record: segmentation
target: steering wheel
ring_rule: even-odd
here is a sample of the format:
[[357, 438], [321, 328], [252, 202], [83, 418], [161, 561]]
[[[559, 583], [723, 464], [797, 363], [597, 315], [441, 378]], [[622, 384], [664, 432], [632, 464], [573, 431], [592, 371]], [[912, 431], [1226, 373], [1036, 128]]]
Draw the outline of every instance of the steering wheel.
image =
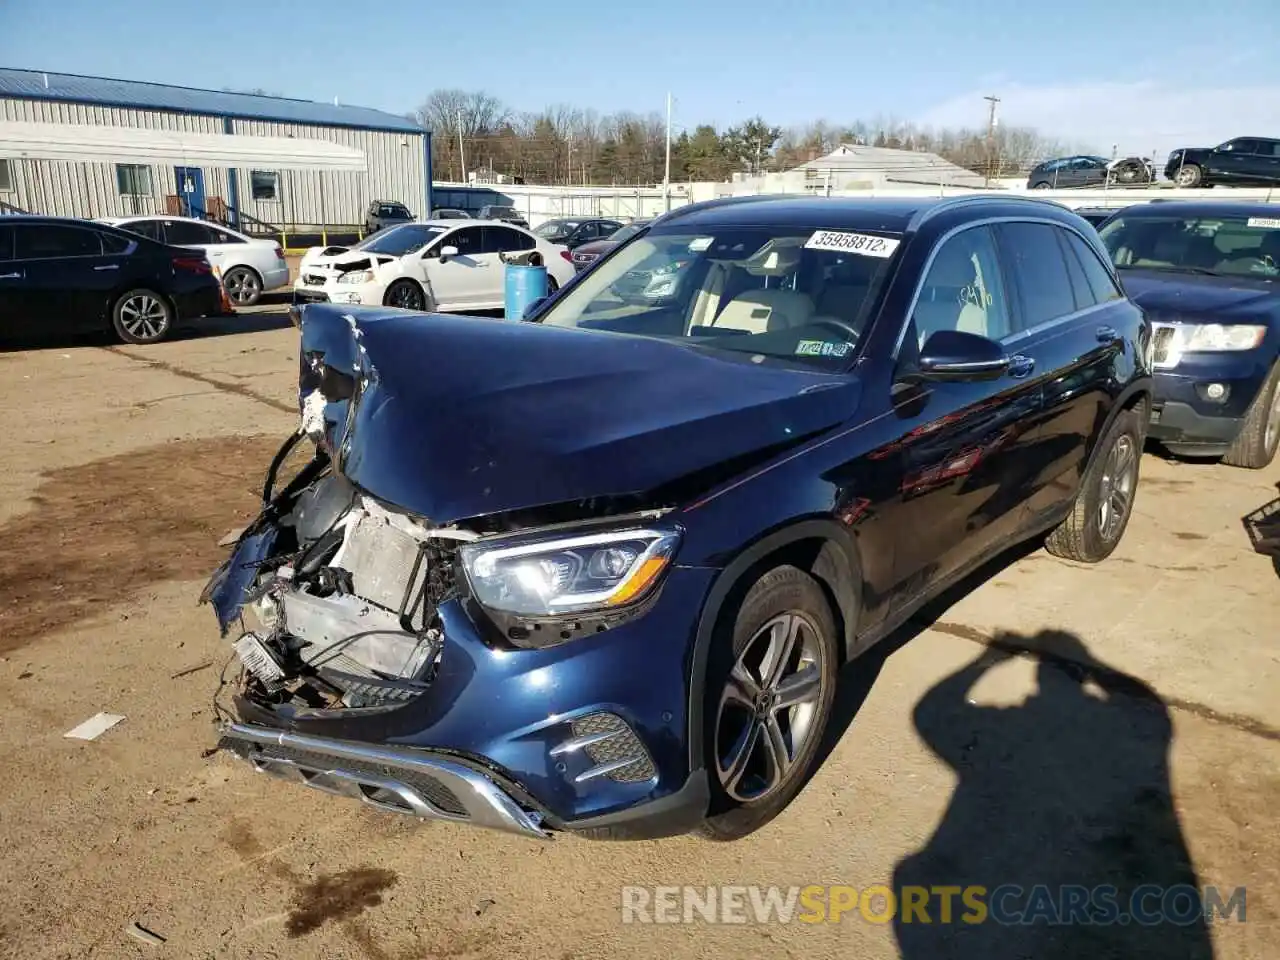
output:
[[839, 331], [844, 339], [851, 344], [856, 344], [860, 337], [860, 333], [853, 325], [834, 317], [819, 317], [810, 320], [808, 325], [826, 327]]

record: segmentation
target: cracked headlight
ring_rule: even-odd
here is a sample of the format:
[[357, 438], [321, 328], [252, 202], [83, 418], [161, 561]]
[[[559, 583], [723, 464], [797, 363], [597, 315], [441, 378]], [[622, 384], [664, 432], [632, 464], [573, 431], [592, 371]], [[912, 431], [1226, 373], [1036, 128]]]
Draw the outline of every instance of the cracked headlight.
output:
[[647, 595], [671, 563], [680, 537], [675, 530], [629, 529], [516, 544], [511, 541], [473, 542], [460, 547], [461, 560], [475, 598], [486, 608], [514, 615], [535, 617], [588, 612], [603, 612], [625, 606]]
[[372, 270], [360, 270], [358, 271], [350, 271], [339, 276], [337, 280], [338, 284], [359, 284], [373, 281], [374, 276]]

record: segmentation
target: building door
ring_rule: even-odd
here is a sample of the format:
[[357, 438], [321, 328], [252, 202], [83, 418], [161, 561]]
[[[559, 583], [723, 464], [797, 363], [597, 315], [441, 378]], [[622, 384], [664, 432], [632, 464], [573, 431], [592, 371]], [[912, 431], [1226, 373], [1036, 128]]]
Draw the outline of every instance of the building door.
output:
[[196, 167], [176, 166], [175, 173], [178, 193], [181, 205], [181, 211], [184, 216], [204, 218], [206, 210], [206, 200], [203, 173], [201, 168]]

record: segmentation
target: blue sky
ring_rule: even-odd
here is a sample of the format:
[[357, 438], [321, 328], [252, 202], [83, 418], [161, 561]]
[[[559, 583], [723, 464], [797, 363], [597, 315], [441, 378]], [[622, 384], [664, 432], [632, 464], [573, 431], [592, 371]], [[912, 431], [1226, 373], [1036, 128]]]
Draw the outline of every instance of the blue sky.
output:
[[1001, 119], [1106, 150], [1161, 151], [1183, 143], [1214, 142], [1245, 132], [1280, 134], [1280, 0], [1234, 0], [1221, 6], [1181, 0], [1139, 5], [1118, 0], [915, 0], [900, 4], [862, 0], [657, 0], [568, 4], [506, 0], [382, 0], [181, 4], [156, 0], [0, 0], [0, 65], [211, 87], [262, 88], [289, 96], [354, 103], [403, 113], [439, 86], [486, 90], [520, 111], [563, 102], [607, 112], [662, 110], [668, 88], [675, 94], [675, 124], [729, 123], [756, 113], [780, 125], [886, 117], [952, 126], [984, 124], [987, 92], [1003, 97]]

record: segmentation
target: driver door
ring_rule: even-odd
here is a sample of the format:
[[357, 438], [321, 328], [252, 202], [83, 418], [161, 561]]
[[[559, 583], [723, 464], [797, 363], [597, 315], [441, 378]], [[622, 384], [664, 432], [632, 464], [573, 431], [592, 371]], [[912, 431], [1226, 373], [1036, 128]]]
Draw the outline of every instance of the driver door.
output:
[[914, 372], [922, 348], [930, 335], [941, 330], [959, 330], [1000, 340], [1018, 331], [1009, 281], [991, 226], [973, 226], [942, 241], [927, 271], [898, 350], [895, 405], [903, 438], [899, 502], [901, 535], [894, 560], [895, 605], [906, 604], [938, 580], [970, 566], [1012, 540], [1026, 514], [1025, 451], [1033, 437], [1042, 400], [1042, 388], [1027, 357], [1015, 356], [1007, 371], [995, 379], [935, 381], [905, 385], [904, 377]]
[[[476, 225], [460, 227], [447, 233], [429, 247], [423, 256], [424, 271], [437, 309], [442, 311], [474, 309], [478, 303], [492, 298], [491, 291], [495, 286], [501, 287], [501, 273], [496, 254], [484, 253], [483, 227]], [[446, 247], [456, 247], [457, 255], [441, 259], [440, 251]]]

